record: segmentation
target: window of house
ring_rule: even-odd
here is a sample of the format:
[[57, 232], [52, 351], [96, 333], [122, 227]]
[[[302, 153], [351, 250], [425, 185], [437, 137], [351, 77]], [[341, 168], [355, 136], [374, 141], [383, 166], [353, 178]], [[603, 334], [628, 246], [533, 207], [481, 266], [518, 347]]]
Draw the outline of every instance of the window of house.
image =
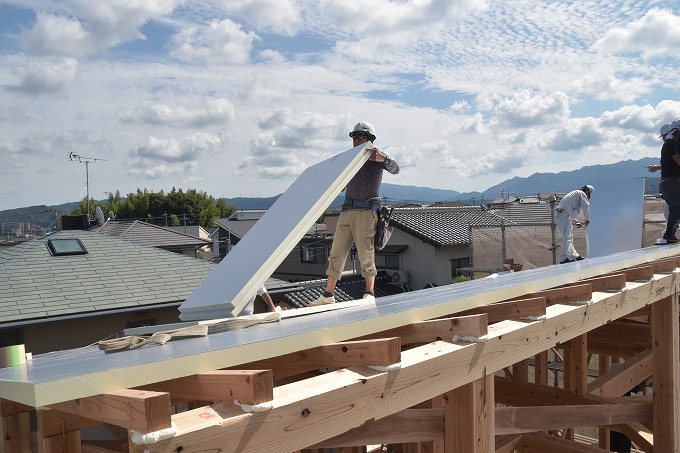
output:
[[400, 261], [398, 255], [384, 255], [376, 254], [375, 257], [376, 268], [381, 269], [394, 269], [396, 270], [400, 269]]
[[52, 256], [77, 255], [86, 254], [88, 253], [85, 247], [79, 239], [75, 238], [71, 238], [69, 239], [50, 239], [46, 241], [47, 246]]
[[461, 268], [468, 267], [470, 264], [470, 259], [468, 258], [461, 258], [457, 259], [454, 259], [450, 260], [451, 266], [451, 274], [452, 278], [454, 278], [460, 275], [459, 270]]
[[301, 261], [303, 263], [309, 263], [322, 264], [326, 262], [326, 247], [323, 245], [305, 245], [300, 247]]

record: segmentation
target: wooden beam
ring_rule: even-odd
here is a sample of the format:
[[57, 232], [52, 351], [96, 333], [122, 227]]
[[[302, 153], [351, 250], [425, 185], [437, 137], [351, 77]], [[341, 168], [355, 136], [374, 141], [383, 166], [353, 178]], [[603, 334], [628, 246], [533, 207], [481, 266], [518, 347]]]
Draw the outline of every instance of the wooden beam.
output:
[[254, 405], [273, 400], [273, 370], [217, 370], [183, 378], [165, 381], [141, 387], [140, 389], [159, 392], [166, 392], [171, 395], [174, 403], [178, 401], [207, 401], [211, 402], [239, 400], [240, 403]]
[[395, 337], [400, 337], [402, 344], [419, 344], [442, 340], [447, 341], [451, 341], [455, 335], [480, 337], [488, 334], [488, 318], [486, 314], [478, 314], [474, 315], [450, 317], [423, 321], [392, 329], [375, 333], [358, 339], [369, 339]]
[[581, 283], [590, 283], [593, 291], [607, 292], [616, 291], [623, 291], [626, 287], [626, 277], [625, 273], [618, 273], [600, 277], [596, 277], [580, 280]]
[[603, 354], [613, 356], [629, 358], [650, 347], [651, 343], [651, 333], [649, 325], [637, 322], [618, 320], [605, 325], [588, 333], [588, 350], [592, 353]]
[[123, 389], [95, 396], [55, 404], [50, 407], [54, 409], [98, 421], [109, 423], [126, 428], [138, 430], [145, 433], [171, 427], [171, 408], [170, 395], [167, 393], [138, 390]]
[[653, 409], [651, 404], [604, 404], [568, 406], [538, 406], [516, 407], [502, 407], [496, 408], [496, 434], [515, 434], [571, 428], [577, 428], [587, 426], [598, 426], [645, 421], [653, 419]]
[[76, 431], [86, 427], [100, 423], [96, 420], [53, 409], [48, 410], [42, 409], [36, 410], [37, 426], [37, 431], [40, 436], [47, 438], [59, 435], [64, 432]]
[[680, 368], [679, 359], [680, 355], [679, 334], [680, 324], [678, 318], [678, 296], [673, 296], [655, 303], [652, 307], [652, 348], [654, 360], [653, 365], [653, 390], [655, 414], [653, 422], [654, 448], [655, 452], [680, 452]]
[[444, 409], [407, 409], [398, 413], [377, 420], [373, 419], [367, 421], [360, 426], [337, 436], [327, 439], [309, 447], [314, 449], [327, 448], [336, 448], [342, 446], [354, 446], [382, 444], [398, 444], [418, 442], [424, 442], [444, 439]]
[[637, 356], [629, 359], [619, 366], [611, 369], [588, 384], [588, 393], [601, 396], [622, 396], [636, 386], [647, 380], [652, 375], [653, 361], [653, 353], [652, 348], [646, 350]]
[[274, 380], [281, 379], [308, 371], [321, 368], [340, 368], [356, 366], [386, 366], [399, 363], [401, 359], [401, 339], [396, 337], [371, 340], [358, 340], [332, 344], [281, 356], [237, 366], [233, 369], [272, 369]]
[[591, 300], [593, 291], [592, 285], [589, 283], [573, 283], [565, 286], [561, 286], [557, 288], [541, 291], [524, 296], [521, 298], [534, 297], [545, 297], [547, 306], [558, 304], [570, 304], [576, 302], [582, 302]]
[[652, 264], [652, 269], [655, 274], [669, 273], [673, 273], [676, 269], [678, 267], [676, 261], [676, 257], [670, 257], [663, 259], [655, 260]]
[[546, 312], [546, 297], [531, 297], [533, 298], [520, 299], [504, 302], [500, 302], [468, 310], [460, 313], [464, 315], [487, 314], [489, 324], [498, 322], [509, 319], [519, 320], [523, 318], [543, 316]]

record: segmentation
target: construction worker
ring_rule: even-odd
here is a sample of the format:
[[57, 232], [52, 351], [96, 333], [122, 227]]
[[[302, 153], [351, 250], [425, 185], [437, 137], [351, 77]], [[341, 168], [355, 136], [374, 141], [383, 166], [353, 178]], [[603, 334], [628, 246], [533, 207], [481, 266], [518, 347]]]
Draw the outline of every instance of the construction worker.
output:
[[680, 241], [675, 234], [678, 222], [680, 221], [680, 146], [678, 143], [680, 140], [680, 119], [676, 119], [670, 125], [669, 131], [665, 136], [663, 145], [661, 151], [661, 176], [660, 189], [662, 197], [668, 206], [668, 214], [666, 228], [663, 237], [669, 245]]
[[[374, 284], [376, 275], [374, 239], [380, 206], [380, 188], [384, 169], [393, 175], [399, 172], [398, 164], [377, 148], [372, 147], [370, 157], [348, 184], [345, 191], [345, 197], [332, 243], [327, 271], [328, 281], [324, 292], [319, 298], [308, 305], [313, 306], [335, 303], [334, 289], [342, 274], [348, 254], [354, 242], [356, 246], [361, 268], [361, 272], [366, 284], [363, 298], [374, 297]], [[352, 139], [353, 147], [376, 140], [376, 129], [368, 122], [360, 121], [349, 134]]]
[[253, 314], [254, 310], [254, 303], [257, 296], [262, 297], [265, 302], [267, 306], [267, 312], [275, 312], [276, 308], [271, 297], [268, 292], [265, 286], [263, 285], [240, 312], [239, 315], [240, 316]]
[[[668, 135], [670, 131], [671, 123], [667, 123], [662, 125], [659, 132], [660, 133], [659, 138], [661, 138], [665, 144]], [[655, 241], [655, 245], [664, 245], [668, 243], [664, 237], [666, 231], [665, 227], [660, 237]], [[661, 165], [648, 165], [648, 171], [652, 173], [659, 171], [662, 169]], [[667, 223], [668, 216], [669, 212], [668, 204], [664, 202], [664, 217]]]
[[584, 226], [586, 226], [590, 223], [589, 216], [590, 212], [589, 205], [589, 201], [595, 190], [593, 186], [589, 185], [585, 185], [580, 189], [569, 192], [562, 198], [556, 209], [556, 213], [555, 220], [562, 234], [562, 245], [560, 257], [560, 264], [563, 264], [584, 259], [583, 257], [578, 254], [573, 244], [573, 222], [576, 218], [579, 212], [582, 211], [585, 219]]

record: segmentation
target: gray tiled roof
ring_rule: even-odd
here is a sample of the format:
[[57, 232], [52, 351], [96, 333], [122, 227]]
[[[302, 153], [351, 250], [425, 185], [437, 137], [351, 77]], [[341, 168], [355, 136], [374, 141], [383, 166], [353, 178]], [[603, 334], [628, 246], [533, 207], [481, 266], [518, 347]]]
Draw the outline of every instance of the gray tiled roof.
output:
[[248, 231], [254, 226], [257, 220], [238, 220], [218, 219], [214, 219], [214, 222], [221, 227], [227, 230], [232, 234], [242, 239]]
[[[0, 249], [0, 324], [25, 322], [42, 318], [50, 318], [125, 308], [130, 309], [154, 305], [182, 302], [214, 268], [214, 264], [153, 247], [140, 245], [105, 234], [76, 230], [59, 232], [42, 239], [10, 247]], [[84, 255], [51, 256], [46, 245], [46, 240], [55, 238], [79, 238], [89, 253]]]
[[551, 207], [549, 203], [522, 203], [518, 204], [512, 204], [505, 208], [494, 210], [494, 213], [508, 220], [514, 224], [520, 225], [523, 224], [545, 224], [549, 225], [551, 222]]
[[393, 212], [390, 225], [408, 233], [438, 248], [443, 246], [468, 244], [469, 240], [469, 225], [499, 225], [504, 221], [494, 214], [479, 207], [428, 207], [426, 208], [396, 208]]
[[146, 222], [137, 220], [133, 221], [118, 221], [108, 222], [96, 229], [96, 231], [125, 239], [139, 244], [143, 244], [168, 249], [172, 248], [193, 247], [200, 247], [211, 244], [211, 241], [159, 226]]

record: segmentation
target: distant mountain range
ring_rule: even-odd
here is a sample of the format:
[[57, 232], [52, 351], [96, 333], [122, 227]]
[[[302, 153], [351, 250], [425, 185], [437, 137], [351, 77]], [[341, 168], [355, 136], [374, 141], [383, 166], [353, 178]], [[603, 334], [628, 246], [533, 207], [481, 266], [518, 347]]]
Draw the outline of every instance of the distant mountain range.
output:
[[[625, 180], [639, 178], [647, 178], [646, 193], [658, 193], [658, 173], [649, 173], [646, 169], [647, 165], [658, 164], [658, 158], [645, 158], [637, 160], [627, 160], [612, 164], [587, 166], [577, 170], [554, 173], [536, 173], [526, 178], [516, 177], [504, 181], [481, 192], [460, 192], [453, 190], [436, 189], [425, 187], [398, 185], [386, 183], [382, 185], [381, 195], [387, 198], [389, 203], [410, 202], [421, 204], [449, 201], [463, 202], [469, 204], [481, 204], [488, 203], [503, 196], [526, 196], [541, 193], [564, 193], [587, 184], [597, 186], [598, 182]], [[61, 213], [78, 203], [65, 203], [61, 205], [50, 206], [42, 205], [0, 211], [0, 222], [14, 222], [18, 221], [29, 222], [46, 227], [54, 223], [56, 212]], [[239, 209], [267, 209], [278, 199], [278, 195], [264, 198], [226, 198], [227, 203], [235, 206]], [[342, 196], [337, 198], [331, 206], [340, 207]]]

